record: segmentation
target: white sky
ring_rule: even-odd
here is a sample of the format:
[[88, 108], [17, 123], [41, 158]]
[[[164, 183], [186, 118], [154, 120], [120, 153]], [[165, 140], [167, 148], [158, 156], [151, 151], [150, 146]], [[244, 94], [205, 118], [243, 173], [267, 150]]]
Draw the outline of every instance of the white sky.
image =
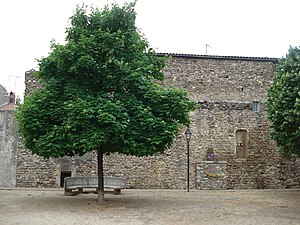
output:
[[[208, 55], [270, 57], [284, 57], [290, 45], [295, 46], [300, 46], [300, 13], [300, 0], [138, 0], [136, 6], [137, 16], [137, 26], [146, 36], [152, 48], [159, 52], [198, 54], [206, 54], [205, 44], [209, 44], [207, 51]], [[84, 3], [90, 6], [101, 7], [107, 3], [115, 2], [107, 0], [8, 0], [0, 2], [0, 25], [1, 29], [0, 42], [0, 83], [9, 91], [15, 91], [21, 98], [23, 97], [25, 72], [31, 68], [38, 69], [35, 58], [47, 56], [50, 50], [50, 42], [53, 38], [59, 43], [64, 43], [65, 29], [68, 25], [68, 19], [72, 14], [78, 4]], [[123, 4], [125, 0], [115, 0], [116, 3]]]

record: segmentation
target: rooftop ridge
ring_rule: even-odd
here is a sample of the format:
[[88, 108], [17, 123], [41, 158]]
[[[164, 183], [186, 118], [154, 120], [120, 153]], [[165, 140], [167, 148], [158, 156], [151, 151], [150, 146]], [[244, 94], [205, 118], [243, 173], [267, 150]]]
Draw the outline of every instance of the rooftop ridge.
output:
[[237, 56], [228, 56], [210, 55], [204, 55], [192, 54], [174, 53], [155, 53], [159, 56], [167, 56], [178, 57], [191, 58], [210, 59], [221, 59], [232, 60], [236, 60], [255, 61], [267, 61], [276, 63], [279, 59], [278, 58], [264, 57], [255, 57]]

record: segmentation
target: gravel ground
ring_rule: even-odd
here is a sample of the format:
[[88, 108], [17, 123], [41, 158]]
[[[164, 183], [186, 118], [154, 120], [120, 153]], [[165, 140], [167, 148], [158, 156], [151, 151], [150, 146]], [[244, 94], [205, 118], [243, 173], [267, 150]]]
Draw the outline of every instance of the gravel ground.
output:
[[210, 225], [214, 224], [229, 225], [235, 224], [260, 225], [267, 224], [274, 225], [278, 224], [282, 225], [286, 224], [293, 225], [300, 225], [300, 190], [249, 190], [205, 191], [165, 190], [136, 190], [132, 189], [124, 190], [121, 195], [105, 194], [105, 201], [101, 203], [97, 202], [97, 194], [82, 194], [75, 196], [64, 196], [62, 189], [2, 189], [0, 191], [0, 225], [14, 225], [18, 224], [27, 225], [54, 225], [123, 224], [137, 225], [144, 224], [185, 224], [201, 224]]

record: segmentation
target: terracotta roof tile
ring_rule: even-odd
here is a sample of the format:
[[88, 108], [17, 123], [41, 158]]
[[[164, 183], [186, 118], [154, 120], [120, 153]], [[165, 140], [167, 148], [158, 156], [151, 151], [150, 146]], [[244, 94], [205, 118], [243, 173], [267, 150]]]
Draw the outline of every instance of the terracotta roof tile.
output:
[[0, 107], [0, 111], [14, 111], [16, 109], [16, 105], [14, 104], [8, 104]]

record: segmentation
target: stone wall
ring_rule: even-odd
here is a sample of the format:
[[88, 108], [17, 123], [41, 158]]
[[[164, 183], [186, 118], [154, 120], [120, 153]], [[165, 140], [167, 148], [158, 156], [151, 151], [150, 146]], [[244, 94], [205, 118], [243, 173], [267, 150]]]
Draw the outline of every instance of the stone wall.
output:
[[[186, 173], [182, 173], [182, 171], [186, 171], [186, 163], [185, 146], [179, 144], [180, 140], [179, 136], [174, 143], [174, 147], [173, 150], [169, 150], [162, 154], [154, 156], [140, 157], [132, 156], [128, 156], [116, 153], [104, 156], [104, 176], [121, 176], [126, 178], [127, 182], [127, 188], [162, 188], [183, 189], [186, 185]], [[17, 186], [24, 187], [59, 187], [61, 172], [70, 171], [73, 176], [93, 176], [97, 175], [97, 155], [95, 151], [82, 157], [66, 157], [55, 159], [46, 159], [32, 154], [20, 145], [18, 156]], [[177, 177], [173, 177], [175, 173]]]
[[15, 113], [12, 111], [0, 111], [0, 186], [8, 187], [12, 187], [16, 185], [16, 179], [17, 159], [17, 153], [18, 139], [16, 131], [16, 124]]
[[16, 178], [16, 186], [27, 187], [59, 187], [59, 172], [57, 167], [53, 159], [45, 159], [36, 155], [32, 155], [31, 152], [23, 148], [21, 141], [20, 143], [18, 153], [17, 173]]
[[206, 101], [210, 102], [221, 101], [225, 102], [258, 101], [262, 102], [266, 100], [266, 91], [272, 79], [275, 69], [275, 59], [247, 58], [223, 57], [211, 57], [176, 55], [178, 56], [172, 57], [168, 65], [165, 69], [166, 78], [166, 83], [175, 85], [186, 89], [196, 101]]
[[[194, 142], [194, 156], [192, 157], [195, 162], [205, 159], [205, 154], [208, 149], [213, 149], [217, 159], [227, 161], [228, 188], [257, 188], [260, 182], [264, 183], [264, 188], [279, 188], [286, 187], [285, 184], [279, 181], [278, 176], [280, 173], [278, 169], [278, 162], [283, 162], [286, 166], [295, 164], [294, 160], [288, 161], [284, 160], [280, 157], [275, 144], [269, 137], [269, 124], [267, 118], [266, 111], [261, 108], [261, 112], [252, 112], [252, 102], [245, 102], [241, 103], [233, 102], [216, 102], [212, 103], [201, 103], [200, 107], [195, 116], [196, 120], [193, 124], [194, 135], [194, 140], [201, 141], [200, 146]], [[237, 157], [236, 151], [238, 150], [236, 139], [236, 130], [246, 131], [248, 135], [247, 152], [247, 157], [241, 159]], [[296, 178], [295, 174], [289, 174]], [[289, 176], [288, 171], [285, 175]], [[295, 187], [298, 185], [296, 181]]]
[[206, 189], [210, 190], [212, 189], [217, 190], [228, 189], [227, 168], [227, 162], [225, 161], [202, 161], [199, 163], [197, 163], [196, 168], [197, 177], [196, 178], [196, 184], [198, 189]]
[[37, 82], [37, 80], [35, 76], [35, 72], [37, 72], [33, 69], [26, 71], [25, 74], [25, 97], [29, 95], [35, 90], [40, 87], [41, 87], [41, 84]]
[[[202, 178], [197, 165], [206, 160], [208, 151], [213, 151], [215, 155], [215, 160], [226, 161], [226, 188], [300, 188], [299, 177], [300, 163], [298, 158], [286, 159], [281, 158], [274, 142], [269, 139], [269, 125], [264, 107], [267, 89], [272, 80], [275, 68], [276, 59], [196, 56], [185, 55], [173, 55], [165, 69], [166, 79], [164, 84], [172, 84], [187, 89], [192, 99], [199, 103], [198, 109], [191, 113], [192, 122], [191, 129], [193, 133], [190, 145], [190, 187], [203, 189], [214, 188], [209, 184], [205, 186], [198, 185]], [[123, 176], [127, 179], [127, 188], [170, 188], [183, 189], [187, 187], [187, 165], [186, 142], [184, 136], [185, 128], [182, 128], [171, 149], [160, 155], [143, 157], [127, 156], [115, 153], [104, 157], [104, 175]], [[26, 150], [20, 147], [18, 164], [17, 181], [17, 186], [34, 186], [59, 187], [61, 172], [68, 171], [74, 176], [87, 176], [96, 175], [96, 153], [93, 152], [82, 157], [68, 157], [46, 160], [37, 156], [33, 156]], [[26, 75], [26, 94], [30, 93], [39, 86], [33, 76], [33, 71], [28, 71]], [[240, 129], [247, 134], [247, 142], [244, 147], [237, 142], [237, 133]], [[237, 153], [238, 149], [247, 147], [246, 158], [238, 158]], [[258, 112], [253, 112], [253, 106], [256, 102], [261, 105]]]
[[0, 106], [3, 105], [7, 104], [9, 101], [7, 90], [1, 85], [0, 86]]

